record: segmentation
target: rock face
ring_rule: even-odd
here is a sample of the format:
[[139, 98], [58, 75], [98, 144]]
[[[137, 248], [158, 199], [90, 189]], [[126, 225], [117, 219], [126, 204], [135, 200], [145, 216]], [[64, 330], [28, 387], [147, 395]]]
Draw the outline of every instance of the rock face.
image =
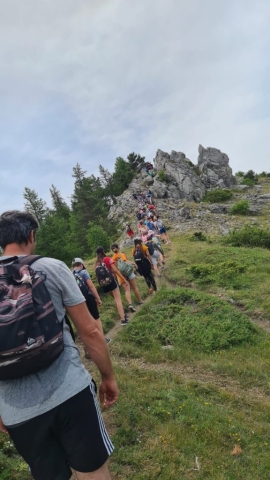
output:
[[[178, 205], [182, 200], [190, 202], [199, 202], [204, 196], [207, 189], [230, 187], [236, 183], [229, 165], [229, 157], [216, 148], [203, 148], [200, 144], [198, 163], [196, 166], [189, 160], [183, 152], [171, 151], [171, 155], [158, 149], [153, 161], [156, 172], [156, 177], [149, 176], [145, 168], [141, 169], [136, 178], [134, 178], [128, 188], [117, 200], [116, 205], [112, 206], [108, 218], [110, 219], [122, 217], [123, 222], [127, 219], [130, 213], [136, 210], [137, 203], [132, 197], [132, 192], [145, 192], [150, 188], [155, 204], [159, 201], [163, 204], [166, 199], [170, 204], [170, 210], [176, 208], [172, 205]], [[189, 209], [184, 208], [179, 215], [179, 218], [184, 221], [188, 220], [190, 217]], [[226, 206], [220, 206], [217, 210], [213, 209], [215, 213], [226, 213]], [[262, 194], [260, 202], [269, 201]], [[158, 208], [162, 211], [162, 205]]]
[[229, 165], [229, 159], [227, 155], [223, 153], [219, 150], [214, 148], [205, 148], [199, 145], [198, 168], [199, 166], [200, 176], [201, 180], [206, 188], [216, 188], [214, 187], [224, 188], [233, 186], [236, 182], [232, 173], [232, 170]]
[[[166, 178], [167, 182], [159, 182], [157, 177], [155, 179], [151, 189], [154, 198], [164, 198], [185, 199], [191, 201], [198, 201], [202, 199], [205, 193], [205, 187], [199, 176], [197, 175], [196, 170], [191, 161], [187, 159], [184, 153], [180, 152], [172, 151], [170, 155], [168, 153], [158, 150], [155, 158], [154, 159], [154, 166], [157, 172], [163, 171]], [[163, 188], [162, 189], [160, 183], [164, 183]], [[163, 191], [165, 186], [166, 192]]]

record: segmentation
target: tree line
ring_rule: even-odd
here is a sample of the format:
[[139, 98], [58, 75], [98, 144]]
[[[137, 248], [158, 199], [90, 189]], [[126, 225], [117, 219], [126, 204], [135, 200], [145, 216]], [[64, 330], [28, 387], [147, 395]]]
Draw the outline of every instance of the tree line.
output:
[[117, 156], [113, 173], [99, 165], [99, 177], [84, 171], [79, 163], [73, 168], [74, 188], [71, 198], [71, 202], [69, 206], [55, 185], [51, 185], [50, 192], [53, 207], [48, 207], [46, 203], [35, 190], [25, 187], [23, 195], [25, 201], [24, 206], [26, 210], [34, 213], [38, 219], [40, 226], [37, 235], [37, 245], [36, 254], [57, 258], [69, 264], [74, 256], [83, 257], [93, 255], [97, 246], [101, 245], [108, 249], [111, 241], [117, 238], [117, 224], [108, 221], [107, 217], [111, 205], [116, 204], [116, 198], [122, 194], [134, 177], [139, 169], [144, 163], [145, 157], [133, 152], [127, 156], [127, 160]]

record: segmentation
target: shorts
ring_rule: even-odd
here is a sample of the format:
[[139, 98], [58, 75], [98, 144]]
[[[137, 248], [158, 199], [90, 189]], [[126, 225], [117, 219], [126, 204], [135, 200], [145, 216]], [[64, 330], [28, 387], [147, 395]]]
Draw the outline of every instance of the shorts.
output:
[[128, 277], [127, 276], [128, 280], [133, 280], [135, 278], [135, 274], [132, 272]]
[[7, 427], [10, 436], [19, 452], [30, 467], [32, 475], [35, 480], [69, 480], [72, 474], [71, 468], [77, 471], [86, 473], [98, 470], [106, 461], [113, 450], [113, 446], [108, 435], [103, 421], [95, 392], [94, 382], [88, 387], [55, 408], [16, 427]]
[[97, 320], [99, 319], [99, 313], [96, 300], [94, 296], [90, 294], [88, 294], [86, 301], [87, 306], [90, 313], [96, 321]]
[[152, 262], [154, 266], [157, 266], [157, 258], [155, 256], [151, 255]]
[[166, 229], [167, 228], [163, 227], [161, 229], [160, 227], [159, 233], [161, 234], [166, 233]]
[[118, 288], [118, 285], [115, 279], [108, 285], [101, 288], [103, 288], [103, 292], [105, 293], [109, 293], [113, 291], [117, 288]]

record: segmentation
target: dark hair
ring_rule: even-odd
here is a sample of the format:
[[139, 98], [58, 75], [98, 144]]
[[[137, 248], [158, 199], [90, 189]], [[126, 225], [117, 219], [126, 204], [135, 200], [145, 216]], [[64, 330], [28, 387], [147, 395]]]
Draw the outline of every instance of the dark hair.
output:
[[32, 230], [34, 232], [34, 239], [35, 237], [36, 231], [39, 227], [38, 221], [35, 215], [29, 212], [23, 212], [16, 210], [3, 212], [0, 218], [0, 246], [4, 249], [8, 245], [14, 243], [19, 244], [28, 244], [29, 236]]
[[139, 238], [135, 238], [134, 241], [135, 246], [142, 243], [142, 240]]
[[103, 247], [99, 246], [98, 248], [97, 246], [96, 252], [97, 256], [96, 265], [99, 263], [100, 264], [102, 263], [103, 259], [106, 255]]
[[114, 243], [111, 245], [111, 250], [115, 248], [118, 249], [119, 249], [119, 248], [118, 244]]

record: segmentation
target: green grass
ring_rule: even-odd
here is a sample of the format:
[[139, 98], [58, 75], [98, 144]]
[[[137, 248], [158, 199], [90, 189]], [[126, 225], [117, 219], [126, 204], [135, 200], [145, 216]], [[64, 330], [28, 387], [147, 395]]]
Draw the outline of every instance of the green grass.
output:
[[[185, 381], [177, 375], [145, 371], [141, 369], [128, 368], [130, 369], [116, 369], [120, 387], [123, 393], [113, 411], [115, 425], [117, 429], [113, 439], [116, 447], [111, 463], [113, 478], [131, 480], [152, 480], [156, 478], [164, 480], [194, 479], [205, 480], [254, 480], [254, 478], [265, 480], [269, 479], [269, 429], [270, 405], [247, 400], [231, 393], [229, 394], [211, 385]], [[234, 457], [230, 454], [236, 444], [241, 445], [242, 453], [239, 457]], [[200, 464], [200, 471], [194, 471], [196, 455]]]

